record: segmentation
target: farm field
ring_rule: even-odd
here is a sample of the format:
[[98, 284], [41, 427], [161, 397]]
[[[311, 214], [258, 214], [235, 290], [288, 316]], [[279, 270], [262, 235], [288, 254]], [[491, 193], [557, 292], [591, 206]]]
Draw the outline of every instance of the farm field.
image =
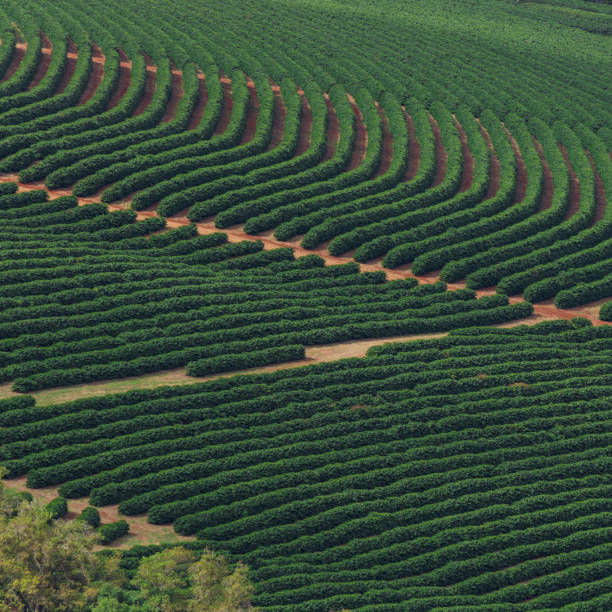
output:
[[612, 5], [588, 0], [509, 1], [324, 0], [123, 0], [0, 0], [0, 465], [8, 470], [5, 483], [45, 499], [65, 496], [71, 513], [96, 505], [105, 521], [125, 519], [133, 533], [117, 541], [128, 575], [165, 540], [216, 551], [248, 565], [255, 588], [252, 605], [265, 612], [500, 610], [611, 610], [609, 440], [612, 326]]

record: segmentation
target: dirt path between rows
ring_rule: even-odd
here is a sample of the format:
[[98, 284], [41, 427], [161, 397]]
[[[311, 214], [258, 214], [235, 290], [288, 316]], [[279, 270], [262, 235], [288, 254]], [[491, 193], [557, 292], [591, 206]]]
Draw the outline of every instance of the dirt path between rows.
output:
[[272, 81], [270, 83], [274, 97], [274, 112], [273, 123], [270, 141], [266, 150], [269, 151], [277, 147], [282, 141], [284, 133], [286, 114], [286, 108], [282, 98], [280, 86]]
[[605, 215], [607, 204], [607, 196], [604, 184], [602, 180], [592, 155], [587, 149], [585, 151], [594, 174], [595, 186], [595, 202], [596, 206], [595, 211], [595, 215], [593, 220], [593, 224], [602, 220]]
[[135, 117], [143, 113], [147, 108], [151, 102], [156, 88], [157, 79], [156, 78], [156, 68], [152, 62], [151, 58], [145, 54], [144, 54], [147, 66], [145, 85], [143, 95], [132, 115], [134, 117]]
[[175, 116], [180, 102], [184, 94], [183, 77], [182, 72], [177, 72], [173, 71], [171, 76], [172, 82], [172, 90], [170, 98], [166, 107], [166, 110], [161, 120], [161, 123], [170, 122]]
[[9, 80], [15, 73], [19, 67], [25, 55], [27, 48], [27, 43], [23, 43], [17, 42], [15, 45], [13, 55], [10, 63], [5, 72], [0, 80], [0, 82], [4, 82]]
[[249, 93], [249, 107], [247, 113], [246, 124], [240, 140], [240, 145], [246, 144], [252, 141], [256, 133], [259, 116], [259, 110], [260, 106], [259, 99], [255, 85], [251, 79], [247, 80], [247, 85]]
[[110, 99], [106, 108], [107, 111], [115, 107], [120, 101], [128, 90], [131, 79], [131, 63], [127, 66], [128, 59], [122, 49], [117, 49], [120, 57], [119, 74], [117, 85]]
[[346, 172], [356, 169], [364, 160], [367, 151], [368, 137], [367, 129], [365, 125], [363, 115], [356, 102], [352, 96], [347, 95], [355, 116], [355, 136], [353, 150], [349, 161], [344, 170]]
[[206, 85], [205, 76], [202, 72], [198, 74], [199, 82], [199, 93], [198, 100], [193, 110], [187, 125], [187, 129], [190, 130], [196, 129], [199, 125], [205, 111], [208, 101], [208, 93]]
[[301, 95], [302, 105], [301, 119], [297, 145], [295, 153], [295, 157], [301, 155], [309, 149], [311, 143], [313, 119], [310, 105], [304, 95]]
[[552, 204], [554, 192], [554, 180], [552, 172], [543, 151], [542, 145], [532, 135], [532, 140], [542, 163], [543, 171], [543, 177], [542, 192], [537, 213], [549, 209]]
[[494, 148], [492, 140], [488, 131], [479, 121], [480, 128], [489, 152], [490, 159], [489, 182], [488, 190], [484, 200], [494, 197], [499, 190], [501, 177], [501, 164]]
[[523, 201], [525, 197], [527, 185], [527, 175], [526, 166], [521, 153], [520, 148], [516, 140], [509, 130], [504, 125], [504, 129], [510, 141], [514, 153], [517, 166], [515, 180], [515, 191], [513, 197], [513, 203], [518, 203]]
[[339, 141], [340, 135], [339, 121], [332, 103], [327, 94], [324, 94], [328, 115], [328, 122], [326, 138], [327, 142], [326, 150], [321, 162], [324, 162], [330, 159], [334, 156]]
[[436, 187], [442, 183], [446, 175], [448, 156], [446, 149], [443, 144], [440, 129], [435, 119], [429, 113], [429, 119], [432, 129], [435, 141], [436, 166], [434, 176], [432, 181], [431, 188]]
[[472, 186], [473, 182], [475, 164], [475, 160], [467, 142], [467, 136], [463, 127], [457, 119], [453, 115], [453, 120], [456, 128], [459, 134], [461, 144], [463, 161], [463, 165], [461, 182], [458, 191], [460, 193], [467, 191]]
[[569, 202], [567, 211], [563, 221], [566, 221], [578, 211], [580, 206], [580, 186], [574, 169], [569, 158], [567, 150], [563, 145], [559, 144], [560, 149], [565, 160], [568, 170], [570, 178], [569, 189]]
[[42, 43], [40, 59], [36, 71], [32, 80], [26, 88], [26, 91], [29, 91], [40, 84], [40, 83], [48, 71], [52, 56], [52, 52], [53, 46], [46, 34], [42, 33], [41, 35]]
[[224, 133], [230, 121], [233, 109], [233, 101], [231, 81], [229, 78], [221, 76], [221, 82], [223, 93], [223, 97], [221, 113], [214, 131], [214, 135], [219, 135]]
[[380, 166], [379, 167], [373, 178], [375, 178], [384, 174], [388, 171], [393, 160], [393, 151], [394, 143], [393, 134], [390, 128], [388, 117], [378, 102], [376, 104], [382, 122], [383, 130], [383, 138], [381, 158]]
[[403, 180], [406, 182], [412, 180], [418, 172], [420, 164], [420, 144], [416, 136], [414, 122], [410, 114], [405, 111], [405, 117], [409, 135], [409, 163]]

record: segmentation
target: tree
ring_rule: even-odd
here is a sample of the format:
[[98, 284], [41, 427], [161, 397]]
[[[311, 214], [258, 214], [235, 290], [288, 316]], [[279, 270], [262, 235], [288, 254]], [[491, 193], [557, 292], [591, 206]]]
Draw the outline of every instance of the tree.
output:
[[189, 570], [192, 588], [193, 598], [191, 605], [192, 611], [223, 612], [254, 611], [249, 602], [255, 589], [247, 576], [248, 567], [239, 561], [232, 572], [225, 558], [205, 548], [200, 560], [193, 564]]
[[188, 569], [194, 562], [196, 558], [193, 552], [179, 546], [165, 550], [147, 557], [142, 560], [132, 581], [132, 585], [140, 589], [141, 593], [151, 608], [163, 612], [179, 612], [186, 609], [186, 602], [189, 598], [188, 585]]
[[105, 581], [119, 583], [123, 580], [119, 568], [119, 558], [114, 555], [103, 557], [92, 552], [96, 537], [91, 527], [82, 521], [54, 521], [48, 511], [40, 501], [29, 502], [0, 484], [0, 610], [31, 612], [56, 612], [85, 609], [94, 601], [99, 587]]

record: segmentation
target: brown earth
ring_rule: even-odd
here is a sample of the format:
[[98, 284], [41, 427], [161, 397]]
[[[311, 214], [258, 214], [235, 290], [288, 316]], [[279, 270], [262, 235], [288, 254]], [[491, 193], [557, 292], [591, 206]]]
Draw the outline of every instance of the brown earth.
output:
[[[97, 91], [104, 76], [104, 63], [106, 59], [102, 53], [102, 50], [94, 42], [92, 45], [92, 55], [91, 70], [87, 84], [77, 103], [77, 107], [89, 101]], [[61, 88], [65, 89], [73, 75], [76, 67], [76, 58], [65, 71], [62, 79]]]
[[569, 203], [567, 212], [564, 218], [564, 221], [568, 219], [575, 214], [579, 210], [580, 202], [580, 186], [576, 174], [569, 158], [567, 150], [563, 145], [559, 144], [561, 151], [566, 163], [570, 177], [569, 192]]
[[233, 108], [233, 101], [231, 83], [230, 79], [222, 76], [221, 81], [223, 92], [222, 110], [215, 130], [213, 135], [218, 135], [224, 133], [230, 121]]
[[361, 164], [365, 157], [367, 149], [368, 139], [367, 129], [364, 123], [363, 116], [353, 97], [349, 95], [347, 95], [352, 108], [355, 114], [355, 137], [353, 151], [350, 160], [344, 170], [346, 172], [350, 171], [356, 168]]
[[434, 118], [429, 113], [429, 118], [434, 136], [435, 140], [436, 168], [431, 187], [435, 187], [441, 184], [445, 177], [448, 158], [447, 152], [442, 141], [441, 133], [438, 125]]
[[302, 109], [300, 127], [297, 146], [296, 149], [295, 156], [298, 156], [307, 151], [310, 146], [313, 120], [311, 108], [305, 96], [302, 95]]
[[393, 159], [393, 151], [394, 141], [392, 132], [389, 126], [389, 121], [381, 106], [377, 102], [376, 104], [383, 126], [383, 139], [381, 159], [381, 163], [377, 171], [374, 175], [375, 178], [384, 174], [388, 171]]
[[115, 107], [124, 96], [129, 87], [131, 78], [131, 63], [128, 58], [122, 50], [118, 49], [120, 57], [119, 76], [117, 86], [110, 99], [106, 109], [109, 110]]
[[171, 121], [175, 117], [179, 103], [184, 94], [183, 83], [183, 77], [182, 72], [178, 72], [172, 71], [172, 93], [167, 105], [165, 113], [161, 120], [162, 123]]
[[542, 163], [543, 171], [543, 177], [542, 192], [538, 209], [538, 211], [543, 211], [549, 209], [552, 203], [554, 191], [554, 178], [549, 165], [544, 155], [543, 149], [540, 143], [532, 136], [532, 140]]
[[[70, 38], [68, 41], [68, 51], [63, 74], [56, 90], [55, 95], [63, 93], [68, 85], [74, 74], [76, 67], [76, 60], [77, 48], [74, 42]], [[87, 92], [88, 83], [81, 97], [82, 99]], [[92, 73], [96, 68], [96, 64], [92, 64]], [[91, 90], [91, 96], [93, 93], [97, 87]], [[91, 82], [91, 75], [90, 80]]]
[[453, 115], [453, 120], [456, 128], [459, 134], [462, 150], [463, 164], [462, 177], [458, 192], [460, 193], [468, 190], [472, 186], [474, 173], [475, 161], [467, 142], [467, 136], [463, 127], [457, 119]]
[[41, 54], [37, 69], [33, 78], [29, 85], [27, 86], [26, 91], [29, 91], [38, 85], [47, 73], [51, 60], [53, 46], [46, 34], [42, 33], [41, 35], [42, 41]]
[[410, 157], [406, 173], [404, 177], [404, 181], [412, 180], [417, 174], [420, 164], [420, 144], [416, 136], [413, 118], [407, 113], [405, 113], [407, 126], [409, 135], [409, 153]]
[[489, 133], [483, 125], [478, 121], [486, 144], [489, 150], [490, 160], [490, 177], [488, 190], [485, 199], [489, 199], [495, 196], [499, 189], [501, 177], [501, 165], [495, 150]]
[[328, 112], [327, 143], [326, 151], [321, 161], [324, 162], [332, 158], [335, 153], [340, 136], [339, 123], [335, 110], [327, 94], [324, 94]]
[[187, 126], [187, 130], [192, 130], [198, 127], [205, 111], [208, 99], [207, 89], [205, 80], [205, 76], [202, 72], [198, 74], [199, 82], [199, 95], [198, 100], [193, 110]]
[[607, 205], [607, 197], [606, 190], [592, 155], [588, 150], [584, 150], [587, 156], [591, 165], [594, 174], [595, 186], [595, 198], [596, 208], [593, 223], [600, 221], [604, 218]]
[[4, 82], [9, 80], [18, 69], [25, 55], [27, 48], [27, 43], [17, 42], [15, 48], [12, 59], [7, 68], [0, 81], [0, 82]]
[[516, 186], [513, 199], [513, 203], [523, 202], [526, 193], [527, 183], [527, 176], [526, 167], [517, 142], [508, 129], [504, 125], [504, 128], [510, 140], [515, 156], [517, 164], [517, 168], [515, 184]]
[[132, 116], [137, 116], [143, 113], [149, 105], [153, 97], [156, 87], [156, 68], [153, 64], [151, 58], [144, 54], [147, 65], [146, 78], [144, 92]]
[[250, 78], [247, 82], [250, 97], [245, 128], [240, 141], [241, 145], [246, 144], [253, 140], [256, 132], [259, 113], [259, 106], [260, 108], [259, 100], [254, 82]]
[[280, 87], [275, 83], [271, 81], [271, 86], [274, 96], [274, 116], [271, 137], [267, 150], [271, 150], [278, 146], [282, 142], [284, 131], [286, 115], [286, 108], [281, 95]]

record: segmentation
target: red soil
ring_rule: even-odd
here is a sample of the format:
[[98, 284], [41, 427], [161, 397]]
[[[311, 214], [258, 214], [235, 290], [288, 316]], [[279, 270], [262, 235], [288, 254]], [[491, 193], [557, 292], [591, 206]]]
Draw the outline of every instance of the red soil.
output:
[[223, 134], [225, 131], [230, 121], [233, 108], [233, 103], [231, 83], [230, 79], [222, 76], [221, 81], [223, 92], [223, 99], [221, 115], [220, 115], [217, 126], [214, 132], [215, 135]]
[[172, 74], [172, 91], [170, 99], [167, 105], [165, 113], [160, 122], [166, 122], [170, 121], [175, 117], [178, 105], [184, 93], [183, 84], [183, 77], [181, 72], [173, 71]]
[[310, 106], [306, 98], [302, 94], [302, 110], [299, 135], [295, 155], [297, 156], [302, 154], [308, 150], [311, 141], [312, 123], [313, 120]]
[[490, 174], [489, 187], [485, 199], [489, 199], [495, 196], [499, 189], [501, 176], [501, 165], [498, 157], [494, 149], [492, 141], [488, 132], [481, 123], [480, 127], [490, 154]]
[[549, 165], [544, 155], [541, 144], [532, 136], [532, 139], [541, 161], [543, 168], [543, 178], [542, 193], [539, 206], [539, 211], [547, 210], [551, 206], [554, 192], [554, 179]]
[[580, 186], [576, 174], [570, 161], [568, 153], [566, 149], [563, 145], [559, 144], [561, 151], [566, 163], [570, 177], [569, 194], [569, 204], [567, 212], [564, 218], [566, 221], [578, 211], [580, 203]]
[[76, 66], [77, 48], [74, 42], [69, 39], [68, 42], [68, 50], [63, 73], [55, 93], [57, 95], [63, 93], [74, 74]]
[[339, 122], [333, 106], [327, 94], [325, 94], [325, 99], [327, 107], [328, 113], [327, 142], [327, 148], [322, 160], [324, 162], [330, 159], [335, 153], [339, 139], [340, 132], [339, 131]]
[[527, 176], [526, 167], [521, 154], [518, 144], [508, 129], [503, 126], [510, 140], [515, 156], [517, 164], [516, 182], [516, 187], [513, 200], [514, 203], [522, 202], [525, 196], [527, 184]]
[[446, 174], [447, 163], [448, 159], [447, 152], [443, 144], [439, 126], [433, 117], [429, 114], [429, 119], [431, 124], [435, 140], [436, 160], [436, 169], [431, 187], [435, 187], [442, 183]]
[[205, 111], [208, 99], [206, 84], [204, 74], [200, 73], [198, 76], [199, 80], [199, 97], [188, 123], [187, 129], [191, 130], [197, 128]]
[[348, 98], [355, 115], [355, 137], [352, 155], [350, 160], [344, 171], [347, 172], [356, 168], [361, 164], [365, 157], [367, 149], [368, 139], [368, 135], [366, 127], [363, 120], [363, 116], [353, 97], [348, 94]]
[[593, 223], [595, 223], [603, 219], [607, 204], [607, 197], [606, 190], [592, 155], [589, 151], [585, 151], [591, 165], [594, 174], [595, 186], [595, 192], [596, 208]]
[[245, 144], [249, 142], [253, 139], [256, 132], [259, 112], [259, 101], [256, 89], [253, 81], [249, 80], [247, 82], [250, 97], [249, 106], [245, 128], [239, 144]]
[[115, 107], [124, 96], [129, 87], [131, 78], [131, 63], [122, 49], [117, 49], [120, 56], [120, 71], [117, 86], [110, 99], [106, 109], [109, 110]]
[[469, 189], [473, 183], [474, 167], [475, 163], [474, 158], [467, 144], [467, 137], [462, 126], [454, 116], [453, 118], [454, 122], [459, 134], [462, 148], [463, 164], [462, 179], [459, 188], [459, 193], [463, 192]]
[[41, 34], [42, 44], [40, 60], [38, 64], [36, 72], [32, 80], [26, 89], [28, 91], [37, 86], [47, 73], [51, 61], [52, 53], [52, 43], [45, 33]]
[[156, 68], [153, 64], [151, 58], [147, 55], [143, 53], [147, 66], [144, 93], [139, 103], [132, 116], [137, 116], [143, 113], [149, 105], [153, 97], [156, 87]]
[[403, 180], [406, 181], [412, 180], [417, 174], [420, 163], [420, 144], [416, 136], [412, 117], [407, 113], [405, 113], [408, 132], [409, 134], [409, 155], [410, 157], [407, 169]]
[[284, 131], [286, 115], [286, 109], [281, 95], [280, 88], [277, 84], [271, 82], [271, 86], [274, 94], [274, 116], [271, 139], [267, 150], [273, 149], [279, 145], [282, 142]]
[[381, 159], [381, 163], [378, 170], [373, 177], [377, 177], [384, 174], [389, 170], [393, 157], [393, 143], [394, 145], [393, 135], [389, 127], [389, 122], [387, 117], [380, 105], [377, 102], [377, 108], [383, 124], [383, 142]]
[[3, 82], [9, 80], [17, 70], [23, 59], [25, 55], [27, 47], [27, 43], [16, 43], [15, 48], [12, 59], [3, 76], [0, 82]]

